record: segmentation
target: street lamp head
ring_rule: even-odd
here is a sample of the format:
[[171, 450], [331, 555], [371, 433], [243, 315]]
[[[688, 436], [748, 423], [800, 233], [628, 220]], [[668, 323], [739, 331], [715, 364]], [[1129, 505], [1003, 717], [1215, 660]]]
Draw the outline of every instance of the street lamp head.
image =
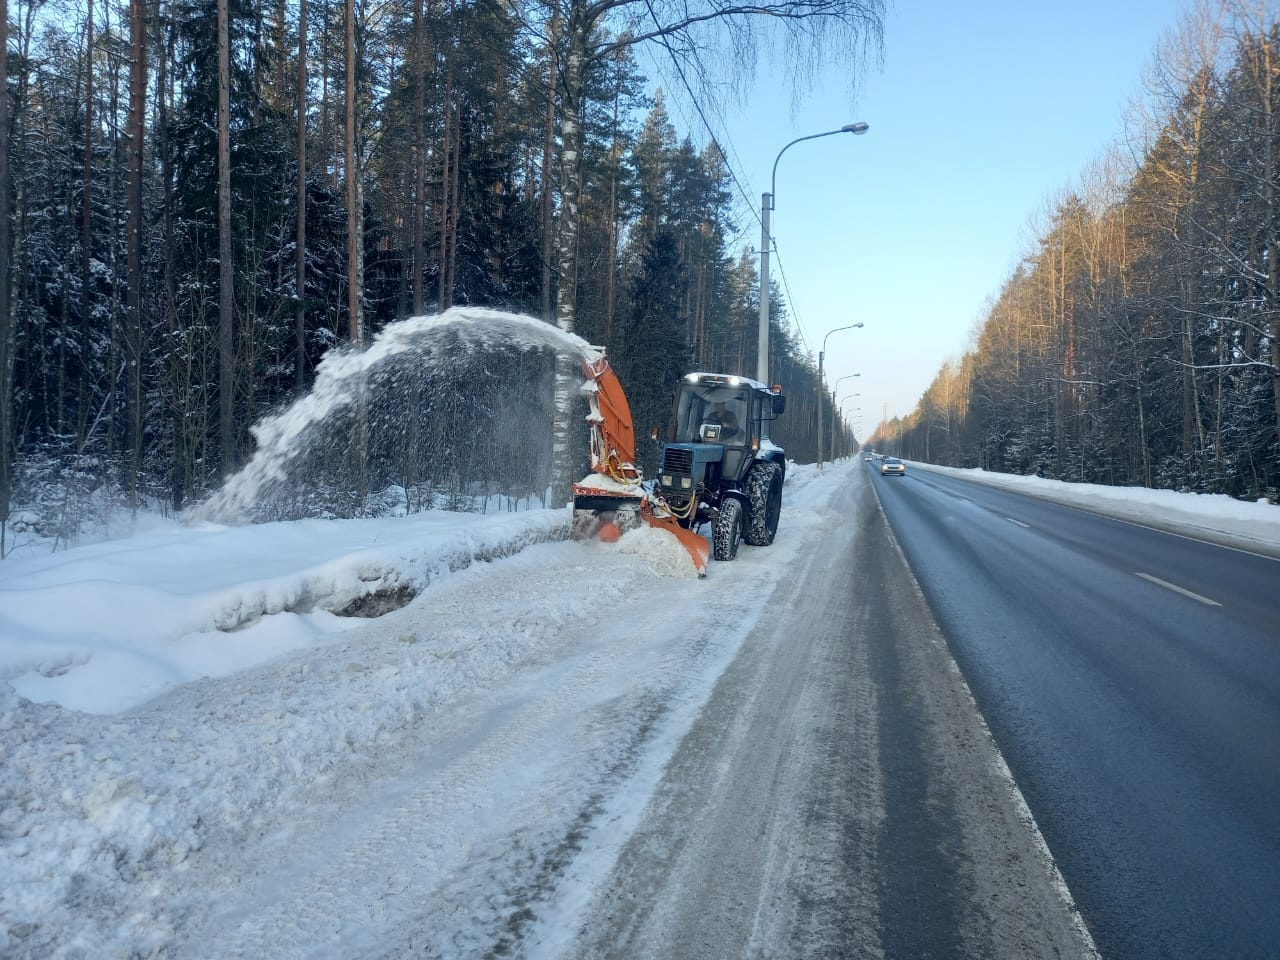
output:
[[869, 125], [865, 122], [856, 122], [842, 127], [840, 131], [851, 133], [857, 135], [865, 134], [869, 130]]

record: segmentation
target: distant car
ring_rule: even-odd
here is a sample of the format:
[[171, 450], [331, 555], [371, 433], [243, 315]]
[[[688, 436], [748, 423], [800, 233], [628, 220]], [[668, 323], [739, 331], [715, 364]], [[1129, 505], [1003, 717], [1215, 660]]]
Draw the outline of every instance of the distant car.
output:
[[868, 454], [864, 456], [864, 462], [872, 462], [874, 458], [872, 454]]
[[906, 466], [900, 459], [892, 457], [886, 457], [882, 462], [880, 468], [880, 472], [882, 476], [889, 475], [894, 475], [905, 476], [906, 470]]

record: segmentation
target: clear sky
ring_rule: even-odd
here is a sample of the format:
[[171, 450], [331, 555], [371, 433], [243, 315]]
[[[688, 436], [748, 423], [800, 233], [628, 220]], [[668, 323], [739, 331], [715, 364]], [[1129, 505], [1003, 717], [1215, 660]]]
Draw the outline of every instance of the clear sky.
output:
[[[867, 135], [835, 135], [789, 148], [778, 166], [772, 230], [791, 293], [792, 313], [815, 356], [826, 338], [825, 375], [829, 386], [845, 375], [837, 397], [860, 393], [843, 406], [850, 419], [861, 406], [862, 437], [870, 434], [883, 415], [908, 415], [945, 360], [963, 355], [988, 304], [1035, 237], [1029, 225], [1049, 200], [1075, 184], [1091, 163], [1124, 137], [1126, 105], [1142, 91], [1143, 72], [1162, 36], [1173, 29], [1187, 4], [1180, 0], [898, 0], [891, 3], [885, 30], [883, 70], [871, 65], [851, 100], [845, 65], [834, 63], [794, 112], [788, 86], [763, 64], [746, 106], [726, 112], [722, 144], [757, 209], [779, 150], [793, 139], [862, 120], [871, 125]], [[668, 106], [674, 123], [701, 143], [708, 139], [669, 65], [647, 58], [641, 61], [654, 82], [670, 91]], [[742, 202], [743, 243], [760, 243], [759, 223]], [[826, 336], [829, 331], [858, 321], [866, 327]]]

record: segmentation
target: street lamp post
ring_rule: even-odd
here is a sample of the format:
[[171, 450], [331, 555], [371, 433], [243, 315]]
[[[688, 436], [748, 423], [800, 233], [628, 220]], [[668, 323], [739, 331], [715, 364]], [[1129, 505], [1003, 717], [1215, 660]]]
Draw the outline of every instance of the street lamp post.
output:
[[[818, 377], [817, 381], [818, 429], [818, 469], [822, 473], [824, 460], [823, 455], [823, 420], [822, 411], [825, 398], [823, 383], [823, 364], [827, 339], [834, 333], [849, 329], [860, 328], [865, 325], [861, 322], [833, 329], [826, 334], [823, 341], [823, 347], [819, 354]], [[858, 376], [861, 374], [854, 374], [851, 376]]]
[[796, 143], [842, 133], [863, 134], [870, 128], [866, 122], [856, 122], [834, 130], [798, 138], [785, 145], [778, 153], [772, 170], [770, 191], [762, 195], [761, 215], [762, 233], [760, 277], [760, 292], [757, 369], [757, 381], [769, 386], [768, 362], [769, 358], [769, 254], [771, 243], [769, 214], [772, 209], [776, 188], [776, 170], [783, 153]]
[[859, 429], [861, 425], [860, 419], [861, 413], [861, 409], [861, 407], [854, 408], [854, 410], [850, 418], [850, 419], [857, 423]]
[[[833, 387], [833, 402], [834, 404], [840, 383], [849, 378], [860, 376], [860, 373], [854, 373], [843, 376], [838, 379]], [[860, 396], [860, 393], [854, 393], [847, 396], [846, 399], [850, 396]]]
[[[833, 401], [833, 415], [831, 429], [831, 451], [833, 462], [835, 463], [837, 446], [836, 437], [837, 420], [844, 421], [843, 410], [843, 405], [851, 399], [860, 397], [860, 393], [849, 394], [844, 399], [837, 402], [836, 398], [840, 382], [851, 377], [860, 376], [860, 374], [850, 374], [838, 379], [832, 391]], [[839, 411], [839, 416], [834, 415]]]

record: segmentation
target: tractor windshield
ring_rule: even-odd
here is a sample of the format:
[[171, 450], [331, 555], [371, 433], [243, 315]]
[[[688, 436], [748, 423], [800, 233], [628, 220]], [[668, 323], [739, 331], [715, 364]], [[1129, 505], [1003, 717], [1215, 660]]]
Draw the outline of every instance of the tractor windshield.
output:
[[671, 440], [684, 443], [710, 442], [730, 445], [745, 444], [749, 438], [747, 417], [748, 407], [748, 391], [742, 388], [728, 387], [722, 384], [701, 385], [686, 383], [682, 387], [676, 409], [676, 421]]

